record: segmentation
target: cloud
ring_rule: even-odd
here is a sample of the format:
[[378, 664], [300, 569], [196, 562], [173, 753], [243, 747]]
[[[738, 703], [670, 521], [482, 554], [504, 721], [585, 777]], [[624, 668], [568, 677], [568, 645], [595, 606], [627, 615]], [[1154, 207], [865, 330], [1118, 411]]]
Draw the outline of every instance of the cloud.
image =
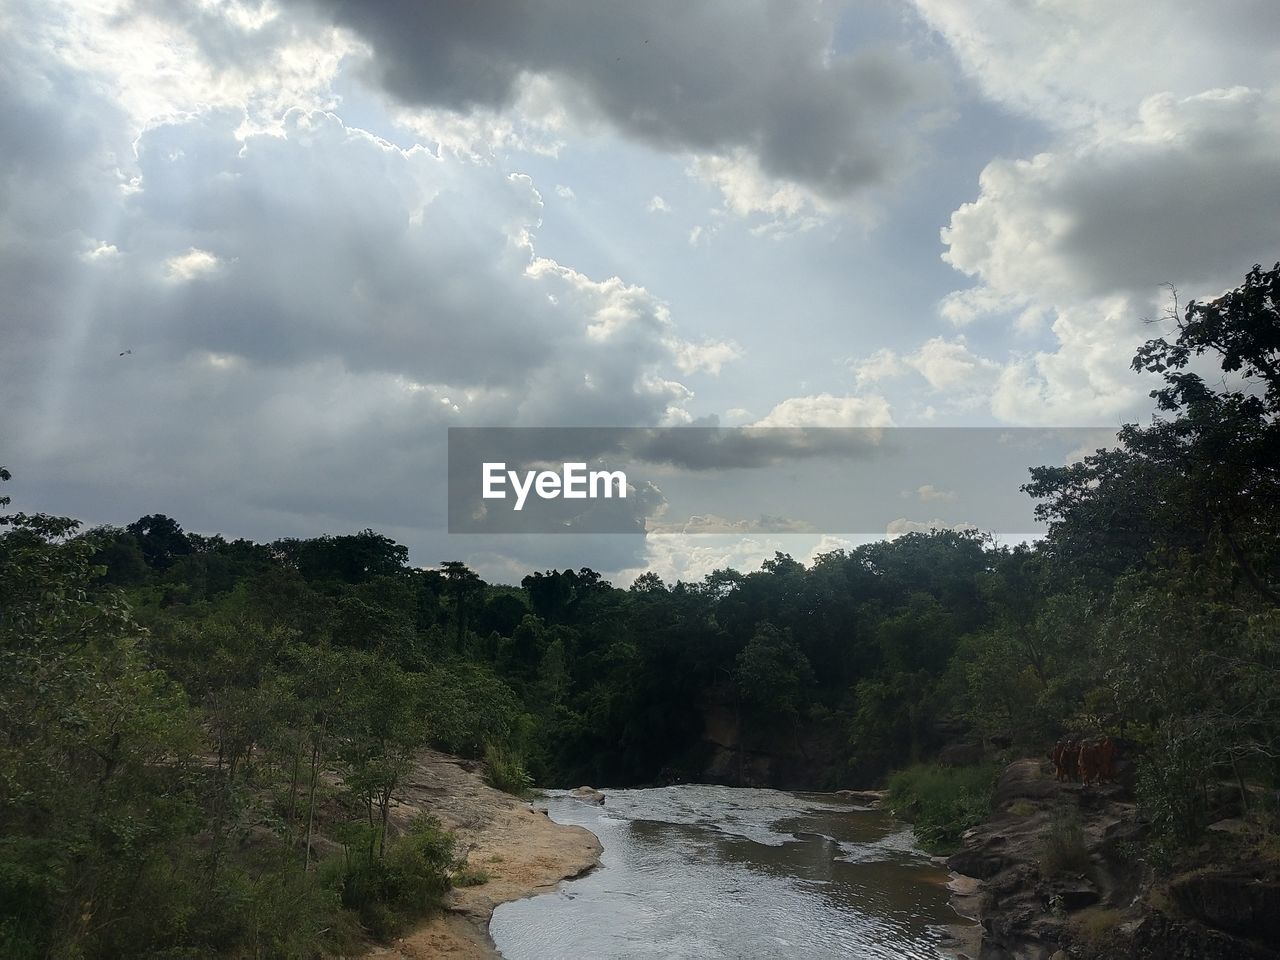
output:
[[1126, 122], [1135, 104], [1159, 91], [1180, 99], [1211, 89], [1242, 84], [1262, 89], [1274, 83], [1280, 74], [1280, 49], [1273, 40], [1280, 32], [1280, 7], [1268, 0], [1225, 0], [1212, 4], [1191, 4], [1175, 0], [1153, 0], [1140, 4], [1119, 4], [1105, 0], [996, 0], [979, 4], [957, 0], [913, 0], [925, 22], [945, 39], [962, 67], [989, 97], [1026, 113], [1056, 129], [1090, 127], [1100, 123]]
[[859, 387], [900, 376], [907, 369], [898, 354], [893, 350], [881, 348], [865, 359], [850, 364]]
[[981, 281], [979, 308], [1033, 298], [1058, 302], [1121, 294], [1147, 295], [1163, 281], [1194, 285], [1217, 284], [1280, 247], [1280, 168], [1273, 160], [1280, 148], [1280, 101], [1257, 90], [1236, 87], [1202, 93], [1182, 100], [1161, 93], [1143, 100], [1136, 121], [1120, 135], [1091, 138], [1024, 161], [995, 160], [981, 175], [979, 198], [958, 208], [943, 235], [947, 262]]
[[[293, 0], [292, 4], [352, 32], [372, 48], [365, 72], [405, 105], [470, 117], [487, 111], [499, 115], [526, 105], [531, 84], [539, 85], [542, 107], [560, 122], [566, 116], [580, 126], [601, 125], [660, 150], [703, 158], [708, 175], [730, 189], [745, 177], [792, 186], [770, 202], [775, 207], [794, 207], [796, 194], [834, 202], [895, 178], [912, 156], [911, 120], [935, 107], [946, 91], [938, 67], [887, 46], [870, 46], [852, 53], [837, 52], [832, 44], [840, 10], [814, 0], [788, 5], [766, 0], [715, 0], [693, 6], [677, 2], [644, 3], [544, 0], [515, 6], [490, 0], [460, 4], [439, 0], [391, 0], [373, 5], [328, 0]], [[747, 202], [740, 185], [729, 202], [737, 209]]]
[[1130, 7], [1093, 0], [1048, 0], [1033, 5], [1006, 0], [980, 6], [949, 0], [915, 0], [921, 15], [947, 42], [959, 63], [987, 95], [1040, 122], [1050, 134], [1044, 150], [1023, 159], [996, 158], [982, 171], [977, 198], [955, 210], [941, 236], [948, 247], [943, 259], [977, 282], [942, 299], [940, 315], [956, 327], [997, 319], [1025, 339], [1051, 334], [1052, 347], [1007, 355], [988, 389], [993, 414], [1015, 422], [1098, 422], [1140, 415], [1149, 386], [1128, 371], [1128, 359], [1151, 332], [1141, 320], [1164, 312], [1165, 284], [1175, 284], [1183, 298], [1213, 296], [1237, 284], [1250, 264], [1273, 261], [1280, 239], [1280, 83], [1280, 49], [1270, 40], [1280, 28], [1280, 7], [1262, 0], [1233, 0], [1211, 7], [1166, 0]]
[[715, 185], [723, 195], [725, 208], [740, 216], [746, 217], [755, 214], [762, 214], [781, 220], [799, 217], [807, 211], [826, 213], [831, 209], [821, 196], [802, 184], [791, 181], [779, 181], [762, 169], [757, 159], [745, 149], [739, 149], [728, 155], [704, 155], [695, 157], [691, 166], [691, 173]]
[[959, 532], [974, 531], [978, 529], [974, 524], [966, 522], [953, 523], [939, 519], [928, 521], [916, 521], [905, 518], [899, 518], [890, 522], [886, 528], [886, 536], [895, 537], [911, 533], [929, 533], [935, 531], [952, 531]]
[[668, 585], [680, 581], [696, 583], [715, 570], [734, 569], [743, 572], [758, 570], [762, 562], [773, 557], [776, 552], [809, 550], [819, 537], [815, 535], [725, 535], [654, 533], [644, 538], [645, 552], [642, 563], [620, 573], [616, 581], [620, 586], [628, 586], [640, 574], [651, 571], [657, 573]]
[[557, 196], [566, 200], [572, 200], [576, 198], [576, 194], [571, 187], [561, 184], [557, 184], [554, 189]]
[[906, 359], [906, 363], [923, 377], [935, 391], [963, 394], [982, 389], [992, 382], [998, 371], [998, 365], [974, 354], [967, 346], [962, 337], [949, 341], [941, 337], [935, 337], [927, 341], [915, 352]]
[[662, 213], [666, 213], [670, 212], [671, 208], [665, 199], [659, 195], [655, 194], [648, 203], [647, 208], [648, 212]]
[[751, 426], [758, 427], [893, 427], [893, 419], [888, 401], [880, 395], [860, 396], [837, 396], [827, 393], [790, 398], [779, 403], [767, 414]]
[[1250, 264], [1271, 261], [1280, 247], [1280, 169], [1273, 160], [1280, 152], [1280, 100], [1274, 95], [1236, 86], [1181, 98], [1159, 93], [1143, 100], [1136, 121], [1119, 133], [1090, 134], [1023, 161], [994, 160], [981, 175], [979, 198], [958, 208], [944, 232], [945, 260], [980, 283], [943, 301], [943, 315], [965, 324], [984, 314], [1018, 313], [1015, 327], [1032, 330], [1048, 320], [1058, 348], [1010, 358], [995, 381], [991, 407], [1000, 417], [1058, 423], [1132, 415], [1149, 388], [1128, 372], [1128, 358], [1149, 334], [1141, 319], [1163, 313], [1164, 283], [1173, 283], [1185, 298], [1214, 296], [1237, 283]]
[[850, 363], [858, 387], [894, 379], [913, 373], [923, 378], [935, 393], [943, 395], [953, 409], [969, 409], [988, 398], [1001, 372], [1000, 364], [975, 354], [966, 344], [964, 336], [949, 340], [943, 337], [932, 337], [911, 353], [901, 354], [889, 349], [881, 349], [865, 359]]
[[957, 496], [955, 492], [938, 488], [931, 484], [926, 484], [919, 487], [914, 491], [904, 491], [904, 496], [914, 496], [923, 502], [930, 502], [934, 501], [949, 502], [955, 501]]
[[681, 520], [670, 520], [650, 521], [649, 528], [651, 535], [672, 533], [693, 535], [730, 534], [734, 535], [808, 533], [818, 532], [810, 522], [778, 516], [761, 516], [754, 520], [731, 519], [713, 514], [692, 516]]
[[165, 261], [167, 275], [172, 279], [180, 281], [188, 281], [213, 272], [218, 266], [220, 261], [217, 256], [207, 251], [192, 247], [186, 253], [172, 257]]
[[329, 87], [344, 58], [360, 55], [364, 46], [352, 35], [319, 21], [291, 16], [274, 3], [229, 2], [170, 2], [166, 0], [96, 0], [92, 3], [52, 0], [36, 4], [20, 0], [11, 6], [31, 43], [57, 52], [60, 58], [95, 77], [101, 91], [128, 119], [135, 132], [157, 119], [172, 118], [199, 108], [233, 107], [244, 111], [245, 129], [269, 127], [289, 108], [327, 109], [337, 102]]
[[[450, 544], [442, 534], [446, 427], [463, 424], [651, 424], [688, 419], [685, 372], [713, 372], [738, 354], [731, 344], [683, 339], [667, 305], [643, 287], [612, 277], [598, 280], [535, 251], [543, 202], [531, 179], [421, 148], [402, 149], [324, 111], [291, 108], [269, 129], [244, 129], [244, 109], [211, 107], [148, 123], [140, 133], [96, 72], [81, 71], [19, 31], [0, 41], [0, 131], [14, 148], [0, 153], [0, 257], [6, 348], [0, 355], [0, 398], [12, 437], [5, 457], [17, 477], [24, 508], [73, 511], [91, 521], [122, 521], [156, 510], [175, 515], [190, 529], [264, 538], [376, 526], [412, 545], [415, 558], [434, 559], [483, 546]], [[633, 565], [644, 550], [642, 537], [583, 541], [559, 551], [514, 537], [483, 547], [526, 564], [587, 551], [609, 570]]]

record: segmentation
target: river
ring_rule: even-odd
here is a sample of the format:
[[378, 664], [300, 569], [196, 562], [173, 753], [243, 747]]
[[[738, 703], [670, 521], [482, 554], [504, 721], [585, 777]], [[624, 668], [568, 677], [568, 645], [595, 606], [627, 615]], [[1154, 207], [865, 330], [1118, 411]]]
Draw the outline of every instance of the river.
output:
[[945, 925], [959, 921], [948, 905], [945, 871], [914, 847], [909, 829], [882, 811], [865, 809], [831, 795], [683, 784], [665, 788], [609, 791], [603, 806], [589, 804], [557, 791], [547, 795], [548, 813], [557, 822], [581, 825], [597, 835], [603, 846], [602, 867], [552, 893], [498, 906], [489, 930], [506, 960], [602, 960], [606, 958], [864, 958], [868, 960], [935, 960], [944, 956]]

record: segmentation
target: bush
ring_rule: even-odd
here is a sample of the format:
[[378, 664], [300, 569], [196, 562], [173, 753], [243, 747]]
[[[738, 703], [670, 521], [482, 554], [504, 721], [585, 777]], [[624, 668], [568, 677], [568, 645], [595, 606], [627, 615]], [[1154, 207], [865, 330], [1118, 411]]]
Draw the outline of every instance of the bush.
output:
[[1075, 810], [1061, 808], [1055, 812], [1041, 846], [1040, 857], [1040, 870], [1043, 875], [1050, 876], [1066, 873], [1083, 873], [1089, 869], [1090, 859], [1080, 818]]
[[490, 740], [485, 746], [486, 781], [495, 788], [514, 795], [520, 796], [527, 792], [534, 782], [528, 772], [523, 758], [518, 752]]
[[449, 872], [454, 862], [454, 836], [442, 829], [437, 818], [424, 816], [415, 820], [405, 835], [388, 845], [385, 855], [380, 861], [370, 853], [374, 849], [369, 826], [353, 825], [346, 838], [346, 856], [327, 870], [328, 879], [338, 887], [343, 905], [356, 913], [364, 927], [377, 936], [384, 938], [394, 935], [406, 925], [438, 908], [451, 885]]
[[894, 814], [912, 823], [915, 836], [926, 850], [938, 854], [951, 852], [958, 848], [963, 833], [986, 818], [990, 814], [992, 793], [999, 773], [996, 765], [951, 768], [934, 765], [917, 765], [890, 776], [888, 805]]

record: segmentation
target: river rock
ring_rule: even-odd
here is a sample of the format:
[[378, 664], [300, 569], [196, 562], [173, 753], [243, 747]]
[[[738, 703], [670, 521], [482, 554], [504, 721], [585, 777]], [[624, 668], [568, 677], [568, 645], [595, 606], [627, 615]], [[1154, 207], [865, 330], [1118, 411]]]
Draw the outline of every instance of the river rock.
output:
[[570, 796], [581, 801], [597, 805], [603, 805], [605, 801], [605, 795], [591, 787], [584, 785], [570, 791]]

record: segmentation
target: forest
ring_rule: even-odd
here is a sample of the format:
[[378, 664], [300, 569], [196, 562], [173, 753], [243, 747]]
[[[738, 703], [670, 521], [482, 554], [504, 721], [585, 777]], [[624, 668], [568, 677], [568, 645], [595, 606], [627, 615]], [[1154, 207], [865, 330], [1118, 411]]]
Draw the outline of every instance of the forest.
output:
[[[958, 731], [984, 745], [979, 771], [1002, 758], [1045, 755], [1058, 736], [1111, 734], [1126, 745], [1152, 862], [1173, 863], [1205, 830], [1209, 787], [1229, 781], [1258, 820], [1276, 829], [1280, 744], [1280, 267], [1251, 270], [1240, 287], [1211, 302], [1190, 302], [1133, 358], [1133, 368], [1159, 377], [1152, 421], [1121, 428], [1116, 443], [1067, 466], [1031, 466], [1024, 492], [1048, 533], [1036, 542], [1005, 545], [984, 534], [935, 530], [823, 554], [807, 565], [780, 553], [754, 571], [718, 570], [699, 582], [666, 584], [654, 573], [617, 586], [590, 569], [533, 571], [517, 586], [486, 583], [461, 561], [414, 567], [405, 548], [373, 530], [262, 543], [185, 532], [178, 518], [150, 514], [124, 527], [83, 528], [73, 519], [21, 512], [0, 497], [0, 956], [16, 958], [315, 956], [395, 931], [434, 904], [456, 871], [449, 836], [427, 819], [403, 835], [389, 836], [386, 815], [415, 752], [427, 745], [486, 762], [492, 782], [506, 788], [663, 784], [698, 779], [706, 771], [708, 705], [731, 710], [743, 732], [804, 752], [808, 788], [869, 787], [912, 765], [928, 765]], [[342, 854], [319, 856], [320, 833], [339, 844]]]

